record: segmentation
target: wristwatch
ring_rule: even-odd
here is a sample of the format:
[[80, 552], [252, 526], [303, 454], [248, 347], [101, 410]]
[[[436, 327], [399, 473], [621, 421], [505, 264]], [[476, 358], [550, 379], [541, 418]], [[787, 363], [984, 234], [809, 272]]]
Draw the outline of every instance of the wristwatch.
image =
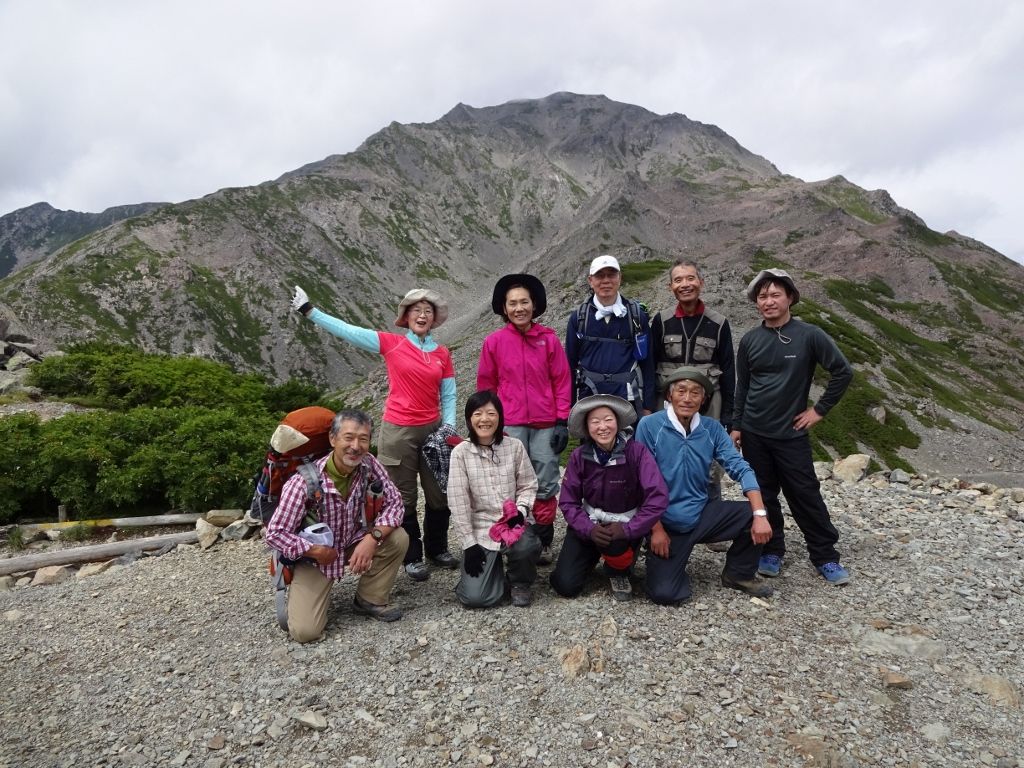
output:
[[378, 527], [374, 527], [370, 532], [371, 536], [378, 546], [382, 545], [384, 538], [384, 534], [382, 530]]
[[753, 517], [766, 517], [768, 512], [764, 509], [757, 509], [753, 511]]

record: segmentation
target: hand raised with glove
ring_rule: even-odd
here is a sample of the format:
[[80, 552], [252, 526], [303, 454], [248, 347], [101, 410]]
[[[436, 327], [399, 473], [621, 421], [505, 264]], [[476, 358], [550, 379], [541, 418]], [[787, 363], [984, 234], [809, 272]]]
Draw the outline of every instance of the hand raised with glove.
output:
[[560, 454], [566, 449], [569, 439], [567, 421], [563, 419], [559, 419], [554, 426], [550, 442], [552, 449], [556, 454]]
[[465, 549], [463, 557], [463, 566], [466, 573], [472, 577], [478, 577], [483, 571], [486, 559], [486, 551], [479, 543]]
[[313, 306], [310, 302], [307, 293], [300, 287], [295, 285], [295, 293], [291, 303], [294, 310], [306, 316], [312, 311]]

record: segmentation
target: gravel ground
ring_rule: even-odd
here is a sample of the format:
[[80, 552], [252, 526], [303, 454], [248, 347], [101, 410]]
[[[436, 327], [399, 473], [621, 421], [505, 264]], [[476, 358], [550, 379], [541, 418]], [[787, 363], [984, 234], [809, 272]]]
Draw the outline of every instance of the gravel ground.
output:
[[[0, 592], [0, 652], [2, 671], [0, 766], [467, 766], [791, 766], [1024, 766], [1021, 713], [1024, 502], [1005, 492], [978, 495], [949, 484], [912, 488], [875, 479], [854, 484], [822, 483], [854, 581], [842, 588], [826, 585], [809, 567], [798, 531], [773, 598], [761, 602], [717, 585], [723, 556], [700, 547], [691, 562], [695, 599], [681, 608], [656, 607], [642, 598], [616, 604], [596, 573], [590, 590], [574, 602], [556, 597], [541, 576], [531, 608], [466, 611], [455, 602], [455, 572], [435, 570], [424, 585], [400, 575], [394, 599], [406, 610], [402, 622], [387, 625], [353, 614], [350, 578], [335, 586], [326, 639], [305, 647], [292, 642], [276, 627], [261, 542], [221, 542], [210, 552], [188, 547], [79, 580]], [[567, 675], [560, 655], [576, 646], [567, 663], [588, 656], [580, 676]]]

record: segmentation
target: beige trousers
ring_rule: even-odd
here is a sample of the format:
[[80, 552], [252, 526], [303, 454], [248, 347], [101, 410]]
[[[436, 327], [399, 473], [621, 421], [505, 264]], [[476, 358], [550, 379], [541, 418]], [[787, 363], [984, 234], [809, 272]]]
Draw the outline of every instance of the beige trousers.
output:
[[[307, 643], [317, 639], [321, 636], [326, 625], [330, 591], [333, 582], [329, 579], [314, 565], [304, 562], [296, 564], [288, 593], [288, 620], [289, 634], [296, 642]], [[374, 555], [370, 568], [359, 577], [356, 593], [360, 598], [371, 604], [384, 605], [388, 603], [401, 563], [409, 544], [408, 534], [401, 528], [395, 528], [385, 539]], [[346, 551], [346, 559], [351, 556], [354, 545]]]

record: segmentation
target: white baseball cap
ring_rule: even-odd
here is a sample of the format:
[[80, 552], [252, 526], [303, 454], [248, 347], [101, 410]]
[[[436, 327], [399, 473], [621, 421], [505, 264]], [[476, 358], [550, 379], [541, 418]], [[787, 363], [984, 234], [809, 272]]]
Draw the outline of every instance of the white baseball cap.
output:
[[610, 255], [602, 255], [592, 260], [589, 271], [589, 275], [593, 275], [602, 269], [607, 268], [612, 268], [621, 273], [621, 269], [618, 260], [614, 257]]

